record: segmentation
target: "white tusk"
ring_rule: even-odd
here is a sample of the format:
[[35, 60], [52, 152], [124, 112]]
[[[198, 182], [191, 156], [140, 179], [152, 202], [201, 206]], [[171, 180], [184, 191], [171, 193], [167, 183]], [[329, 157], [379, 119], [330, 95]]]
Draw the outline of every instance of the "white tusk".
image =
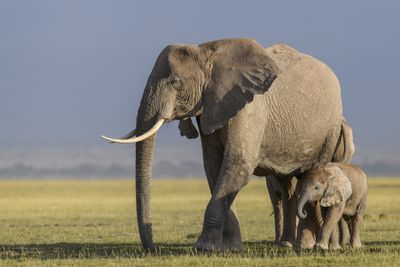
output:
[[[151, 129], [142, 135], [137, 137], [126, 139], [117, 139], [109, 138], [105, 136], [100, 136], [111, 143], [130, 144], [142, 141], [146, 139], [156, 133], [165, 121], [164, 119], [160, 119]], [[132, 133], [131, 131], [128, 135]]]
[[121, 139], [127, 139], [131, 138], [136, 135], [136, 129], [135, 129], [131, 131], [127, 134], [120, 138]]
[[[118, 139], [126, 139], [124, 140], [131, 138], [136, 135], [136, 129], [135, 129], [131, 131], [127, 134], [120, 138]], [[112, 141], [108, 141], [108, 143], [115, 143]], [[105, 138], [104, 136], [101, 137]]]

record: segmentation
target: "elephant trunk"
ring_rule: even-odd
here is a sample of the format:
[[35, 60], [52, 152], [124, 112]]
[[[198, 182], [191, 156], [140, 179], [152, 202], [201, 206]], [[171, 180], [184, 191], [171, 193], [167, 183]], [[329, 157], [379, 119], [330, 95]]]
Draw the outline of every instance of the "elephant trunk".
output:
[[320, 201], [318, 201], [315, 206], [315, 212], [317, 220], [318, 223], [321, 228], [323, 224], [323, 217], [321, 208]]
[[298, 216], [302, 219], [305, 219], [307, 216], [307, 212], [305, 211], [303, 211], [304, 205], [308, 202], [308, 198], [307, 194], [302, 194], [300, 198], [300, 200], [298, 206], [297, 212]]
[[143, 141], [136, 144], [136, 198], [137, 218], [140, 237], [144, 249], [154, 250], [155, 248], [153, 241], [152, 235], [151, 212], [150, 208], [151, 191], [150, 192], [151, 186], [152, 164], [154, 149], [155, 139], [155, 135], [154, 135]]
[[[151, 182], [153, 159], [154, 149], [156, 136], [156, 132], [155, 134], [140, 142], [136, 142], [136, 203], [138, 227], [141, 241], [144, 249], [155, 250], [152, 234], [151, 213], [151, 207], [150, 203], [151, 197]], [[152, 127], [157, 120], [157, 111], [154, 110], [154, 104], [149, 103], [147, 94], [149, 90], [145, 90], [139, 109], [137, 120], [138, 135], [142, 134]]]

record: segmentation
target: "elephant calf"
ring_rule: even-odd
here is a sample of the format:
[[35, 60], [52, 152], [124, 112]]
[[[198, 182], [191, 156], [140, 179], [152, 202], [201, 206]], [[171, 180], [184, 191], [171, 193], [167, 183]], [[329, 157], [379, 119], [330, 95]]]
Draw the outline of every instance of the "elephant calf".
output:
[[323, 219], [323, 223], [318, 237], [316, 246], [324, 249], [328, 249], [329, 239], [341, 218], [347, 222], [350, 232], [350, 243], [353, 248], [361, 247], [360, 232], [360, 228], [366, 204], [368, 186], [365, 173], [359, 168], [353, 165], [345, 163], [329, 163], [323, 167], [312, 169], [302, 179], [302, 183], [298, 208], [298, 216], [303, 219], [308, 215], [303, 210], [305, 203], [310, 202], [320, 201], [320, 206], [328, 208], [327, 209]]

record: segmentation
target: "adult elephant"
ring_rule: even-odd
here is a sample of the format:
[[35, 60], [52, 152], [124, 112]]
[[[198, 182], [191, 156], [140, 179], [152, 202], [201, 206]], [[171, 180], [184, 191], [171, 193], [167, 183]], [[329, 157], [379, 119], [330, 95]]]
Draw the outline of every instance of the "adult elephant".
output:
[[[331, 161], [339, 136], [342, 114], [342, 107], [339, 83], [335, 75], [328, 66], [314, 58], [285, 45], [275, 45], [268, 51], [255, 41], [250, 39], [227, 39], [196, 45], [169, 45], [161, 52], [149, 77], [138, 111], [136, 129], [122, 139], [105, 138], [110, 142], [123, 143], [136, 143], [136, 186], [137, 214], [140, 237], [144, 248], [154, 249], [150, 216], [150, 182], [155, 134], [164, 122], [181, 119], [182, 134], [193, 138], [198, 134], [189, 117], [196, 117], [201, 137], [205, 170], [212, 196], [205, 212], [202, 232], [195, 245], [196, 249], [217, 251], [223, 249], [238, 250], [242, 248], [241, 234], [237, 217], [231, 205], [240, 189], [247, 184], [252, 173], [263, 176], [271, 174], [281, 177], [291, 177], [302, 173], [315, 164]], [[291, 206], [295, 209], [297, 203], [292, 201]]]

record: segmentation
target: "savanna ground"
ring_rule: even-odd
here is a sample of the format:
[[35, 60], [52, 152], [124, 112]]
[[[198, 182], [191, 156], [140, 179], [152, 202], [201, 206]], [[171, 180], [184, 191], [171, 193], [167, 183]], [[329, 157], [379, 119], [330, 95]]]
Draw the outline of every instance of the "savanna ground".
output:
[[136, 226], [134, 184], [132, 180], [10, 180], [0, 181], [0, 266], [58, 266], [62, 265], [83, 266], [123, 266], [140, 265], [205, 266], [209, 265], [244, 266], [332, 266], [336, 265], [369, 266], [400, 266], [400, 179], [369, 179], [370, 187], [367, 212], [363, 226], [362, 237], [364, 248], [354, 251], [347, 248], [335, 252], [305, 251], [300, 252], [289, 249], [277, 249], [272, 243], [274, 232], [272, 210], [263, 179], [253, 180], [238, 196], [236, 205], [240, 217], [245, 249], [242, 253], [198, 254], [191, 249], [201, 229], [203, 215], [209, 196], [206, 180], [153, 180], [153, 189], [152, 212], [154, 237], [160, 248], [158, 254], [150, 254], [142, 251]]

